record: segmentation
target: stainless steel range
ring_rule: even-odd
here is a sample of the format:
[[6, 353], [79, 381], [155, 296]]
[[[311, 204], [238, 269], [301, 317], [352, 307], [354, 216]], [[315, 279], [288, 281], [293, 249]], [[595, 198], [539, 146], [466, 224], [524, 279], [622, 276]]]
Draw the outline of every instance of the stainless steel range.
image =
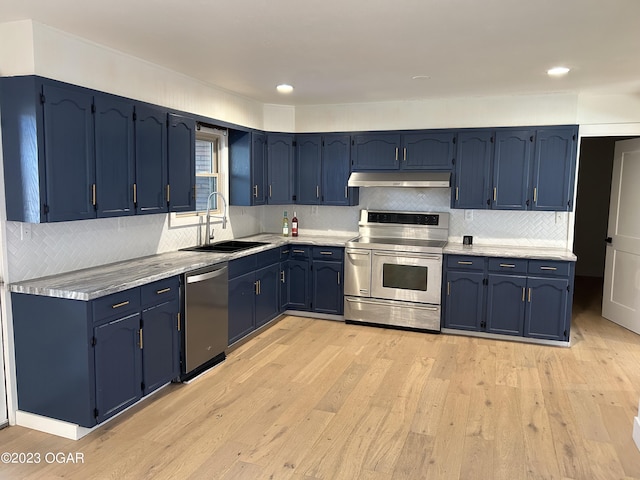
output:
[[447, 241], [449, 225], [449, 213], [394, 212], [362, 210], [359, 223], [359, 237], [346, 243], [344, 298], [344, 315], [347, 322], [385, 325], [440, 332], [440, 314], [443, 249]]

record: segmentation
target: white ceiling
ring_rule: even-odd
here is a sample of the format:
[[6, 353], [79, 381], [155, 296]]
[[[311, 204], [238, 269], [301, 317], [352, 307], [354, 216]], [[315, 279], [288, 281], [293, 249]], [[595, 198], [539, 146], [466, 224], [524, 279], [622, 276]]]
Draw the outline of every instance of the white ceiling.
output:
[[[27, 18], [132, 55], [261, 102], [293, 105], [415, 100], [437, 97], [481, 96], [559, 92], [630, 92], [640, 95], [640, 0], [202, 0], [1, 0], [0, 23]], [[573, 68], [565, 78], [549, 78], [545, 70], [558, 64]], [[295, 85], [295, 91], [286, 97], [275, 92], [275, 85], [284, 82]], [[411, 79], [418, 75], [428, 75], [429, 79]]]

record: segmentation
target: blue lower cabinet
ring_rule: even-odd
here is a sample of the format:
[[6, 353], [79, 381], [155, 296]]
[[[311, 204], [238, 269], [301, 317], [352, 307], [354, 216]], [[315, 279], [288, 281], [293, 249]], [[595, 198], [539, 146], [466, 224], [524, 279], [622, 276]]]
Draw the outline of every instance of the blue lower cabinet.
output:
[[527, 300], [524, 327], [524, 335], [528, 337], [552, 340], [568, 340], [568, 322], [570, 318], [570, 301], [570, 280], [565, 278], [543, 278], [529, 277], [527, 284]]
[[444, 284], [442, 301], [443, 307], [442, 327], [453, 329], [484, 332], [495, 334], [519, 336], [544, 340], [568, 342], [569, 337], [574, 270], [574, 263], [566, 261], [550, 261], [533, 259], [481, 257], [447, 255], [443, 275]]
[[307, 311], [311, 309], [311, 272], [309, 260], [289, 260], [289, 294], [288, 309], [295, 310]]
[[276, 317], [280, 312], [280, 280], [281, 276], [280, 263], [280, 251], [276, 249], [271, 249], [247, 257], [243, 257], [229, 262], [229, 271], [231, 277], [229, 281], [229, 314], [228, 345], [232, 344], [254, 331]]
[[257, 286], [257, 293], [255, 299], [255, 323], [257, 328], [265, 324], [274, 318], [279, 314], [280, 294], [279, 287], [280, 267], [279, 263], [258, 270], [255, 275]]
[[114, 415], [139, 400], [142, 396], [142, 357], [140, 319], [140, 313], [109, 322], [94, 328], [95, 350], [96, 419], [98, 423]]
[[167, 383], [179, 375], [179, 277], [173, 277], [89, 301], [76, 300], [34, 295], [12, 293], [18, 400], [20, 410], [76, 424], [85, 427], [92, 427], [138, 401], [141, 397]]
[[314, 260], [312, 265], [313, 277], [313, 299], [312, 301], [313, 311], [321, 313], [338, 315], [343, 313], [343, 266], [342, 262], [328, 261], [318, 261]]
[[[280, 264], [280, 276], [279, 278], [280, 284], [279, 288], [280, 292], [280, 299], [279, 308], [280, 312], [283, 312], [289, 308], [289, 284], [290, 286], [289, 277], [289, 260], [283, 260]], [[288, 251], [287, 253], [287, 259], [288, 257]]]
[[507, 275], [488, 275], [488, 281], [487, 304], [487, 322], [486, 331], [491, 333], [522, 336], [523, 332], [523, 324], [525, 305], [526, 277]]
[[180, 376], [180, 344], [179, 327], [177, 317], [179, 310], [177, 298], [175, 300], [143, 310], [142, 317], [143, 339], [143, 394], [147, 394]]
[[480, 330], [484, 328], [484, 275], [483, 271], [477, 272], [464, 272], [448, 271], [445, 278], [444, 317], [444, 327], [456, 329], [476, 331]]
[[229, 309], [228, 344], [230, 345], [255, 330], [255, 294], [256, 290], [255, 283], [255, 273], [251, 272], [229, 281], [229, 297], [228, 301]]

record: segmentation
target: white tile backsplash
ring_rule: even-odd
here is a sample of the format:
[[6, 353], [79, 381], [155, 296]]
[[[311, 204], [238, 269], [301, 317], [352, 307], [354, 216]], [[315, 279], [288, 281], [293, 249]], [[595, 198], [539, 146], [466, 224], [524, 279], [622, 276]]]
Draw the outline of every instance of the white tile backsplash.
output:
[[[549, 212], [521, 212], [473, 210], [469, 218], [465, 218], [465, 210], [453, 210], [449, 208], [451, 190], [447, 188], [395, 188], [369, 187], [360, 189], [360, 205], [353, 207], [334, 207], [297, 205], [229, 208], [229, 224], [225, 230], [218, 224], [214, 225], [215, 241], [236, 238], [262, 232], [281, 233], [283, 211], [287, 210], [290, 219], [296, 211], [299, 220], [301, 237], [305, 234], [357, 234], [359, 211], [364, 208], [384, 210], [450, 212], [450, 241], [461, 242], [462, 235], [474, 235], [474, 243], [567, 248], [568, 228], [568, 214]], [[8, 249], [8, 283], [170, 251], [199, 243], [205, 228], [194, 226], [178, 227], [171, 224], [169, 215], [151, 215], [43, 224], [31, 224], [31, 238], [21, 238], [21, 222], [6, 222], [6, 238]]]

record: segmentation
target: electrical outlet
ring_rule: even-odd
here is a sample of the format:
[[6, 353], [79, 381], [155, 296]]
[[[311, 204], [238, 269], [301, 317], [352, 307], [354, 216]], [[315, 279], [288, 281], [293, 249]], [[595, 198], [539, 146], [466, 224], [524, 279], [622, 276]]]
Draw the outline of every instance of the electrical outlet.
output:
[[21, 240], [30, 240], [31, 238], [31, 224], [27, 223], [21, 223], [21, 228], [20, 232], [21, 236]]
[[555, 219], [555, 223], [558, 224], [562, 223], [564, 221], [563, 216], [563, 212], [556, 212]]
[[464, 215], [465, 220], [472, 221], [473, 219], [473, 210], [467, 210], [469, 209], [465, 210]]
[[312, 205], [311, 208], [311, 214], [313, 215], [317, 215], [318, 213], [318, 206], [316, 205]]

